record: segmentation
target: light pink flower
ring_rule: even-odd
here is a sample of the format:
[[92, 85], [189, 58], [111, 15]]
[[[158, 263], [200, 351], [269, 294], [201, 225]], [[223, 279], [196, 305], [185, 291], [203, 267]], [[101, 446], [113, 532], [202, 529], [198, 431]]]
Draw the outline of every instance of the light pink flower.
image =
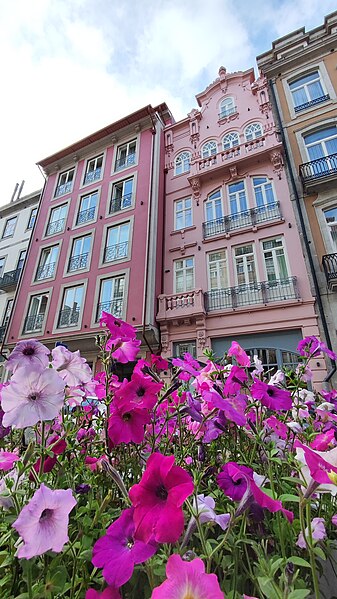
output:
[[85, 359], [80, 356], [80, 351], [70, 352], [65, 346], [58, 346], [52, 350], [52, 364], [67, 385], [73, 387], [88, 382], [92, 376], [91, 370]]
[[231, 357], [235, 357], [236, 362], [241, 366], [248, 367], [250, 366], [250, 358], [242, 347], [236, 341], [232, 341], [231, 347], [229, 349], [227, 353], [227, 355]]
[[[318, 541], [323, 539], [327, 537], [325, 526], [325, 522], [323, 518], [314, 518], [311, 523], [311, 527], [312, 537], [313, 541]], [[307, 545], [304, 536], [302, 532], [300, 532], [296, 545], [301, 548], [305, 549]], [[308, 527], [305, 530], [305, 536], [308, 540], [309, 532]]]
[[18, 368], [29, 366], [35, 369], [39, 368], [43, 369], [48, 367], [50, 350], [41, 343], [33, 339], [19, 341], [5, 363], [5, 367], [9, 370], [13, 372]]
[[134, 361], [139, 351], [139, 348], [141, 344], [141, 340], [133, 339], [121, 340], [123, 339], [116, 339], [112, 343], [110, 339], [106, 344], [106, 349], [107, 351], [111, 350], [111, 357], [120, 363], [124, 364], [130, 361]]
[[15, 462], [19, 460], [19, 456], [15, 453], [0, 450], [0, 470], [7, 471], [12, 469]]
[[102, 592], [97, 591], [93, 589], [88, 589], [86, 592], [85, 599], [121, 599], [121, 596], [118, 590], [113, 587], [109, 586]]
[[57, 552], [62, 551], [64, 545], [69, 540], [68, 535], [68, 528], [69, 514], [77, 502], [73, 496], [71, 489], [63, 490], [51, 490], [42, 483], [39, 489], [34, 493], [33, 497], [30, 501], [22, 510], [13, 526], [22, 538], [24, 543], [20, 545], [16, 555], [20, 558], [24, 558], [29, 559], [35, 556], [40, 555], [49, 550]]
[[24, 428], [28, 426], [32, 426], [40, 421], [52, 420], [57, 416], [64, 403], [64, 384], [62, 380], [54, 370], [50, 368], [43, 370], [35, 370], [28, 367], [17, 369], [12, 378], [9, 385], [2, 389], [2, 407], [5, 413], [3, 420], [4, 426], [12, 426], [16, 428]]
[[166, 572], [167, 578], [160, 586], [155, 588], [150, 599], [224, 599], [224, 593], [221, 591], [216, 574], [206, 574], [204, 564], [202, 560], [197, 558], [190, 562], [184, 561], [178, 554], [174, 554], [169, 557], [166, 567]]
[[334, 526], [337, 526], [337, 514], [336, 514], [332, 516], [331, 521]]

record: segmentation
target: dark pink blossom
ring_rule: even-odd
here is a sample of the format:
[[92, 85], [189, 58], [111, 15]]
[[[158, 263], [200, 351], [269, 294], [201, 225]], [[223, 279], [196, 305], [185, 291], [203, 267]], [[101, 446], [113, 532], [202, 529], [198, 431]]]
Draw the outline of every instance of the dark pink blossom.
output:
[[288, 431], [288, 427], [274, 416], [270, 416], [270, 417], [264, 420], [264, 425], [269, 429], [273, 430], [276, 435], [280, 438], [284, 440], [287, 438]]
[[118, 590], [113, 587], [109, 586], [101, 592], [97, 591], [93, 589], [88, 589], [86, 592], [85, 599], [121, 599], [121, 596]]
[[228, 419], [240, 426], [244, 426], [246, 424], [245, 409], [247, 404], [245, 395], [239, 393], [233, 396], [229, 396], [224, 398], [214, 389], [202, 392], [203, 399], [213, 407], [216, 407], [221, 410]]
[[182, 468], [174, 465], [175, 460], [174, 456], [165, 456], [159, 453], [154, 453], [148, 458], [146, 469], [139, 484], [134, 485], [130, 490], [129, 494], [132, 504], [135, 508], [134, 515], [134, 520], [136, 527], [136, 538], [147, 542], [154, 536], [155, 541], [165, 543], [175, 543], [179, 538], [184, 528], [184, 517], [182, 506], [187, 497], [193, 493], [194, 486], [191, 476]]
[[43, 369], [47, 367], [49, 363], [49, 358], [50, 350], [41, 343], [33, 339], [19, 341], [5, 363], [6, 368], [14, 373], [17, 368], [28, 367], [35, 369]]
[[111, 350], [111, 357], [117, 361], [124, 364], [135, 360], [138, 353], [141, 344], [141, 340], [133, 339], [121, 340], [123, 339], [118, 339], [113, 342], [110, 339], [106, 344], [106, 350], [109, 351]]
[[298, 343], [297, 349], [302, 356], [311, 357], [316, 357], [323, 353], [327, 355], [333, 360], [337, 360], [337, 354], [331, 350], [322, 342], [318, 338], [314, 336], [308, 336], [302, 340]]
[[163, 358], [159, 355], [151, 354], [151, 365], [155, 367], [157, 371], [163, 371], [167, 370], [169, 366], [168, 361]]
[[291, 394], [289, 391], [281, 389], [275, 386], [267, 384], [260, 380], [256, 379], [251, 388], [251, 394], [253, 398], [259, 400], [261, 404], [270, 409], [277, 411], [288, 410], [292, 408], [292, 399]]
[[106, 531], [106, 535], [97, 540], [93, 548], [93, 553], [92, 562], [95, 567], [103, 568], [103, 576], [108, 583], [115, 587], [119, 587], [126, 583], [132, 576], [135, 564], [141, 563], [149, 559], [157, 551], [157, 543], [150, 539], [148, 543], [135, 539], [134, 535], [135, 531], [135, 524], [133, 520], [134, 508], [130, 508], [123, 511], [120, 517], [111, 524]]
[[133, 374], [130, 381], [125, 381], [115, 393], [115, 404], [122, 398], [127, 398], [129, 402], [134, 404], [136, 406], [143, 408], [152, 409], [158, 400], [158, 395], [164, 384], [155, 382], [149, 377], [144, 376], [140, 374]]
[[197, 376], [199, 373], [199, 364], [197, 360], [195, 360], [191, 354], [186, 352], [183, 359], [179, 358], [172, 358], [172, 364], [182, 370], [178, 376], [180, 380], [185, 380], [185, 381], [189, 380], [193, 376]]
[[247, 489], [248, 484], [247, 480], [247, 476], [252, 478], [253, 474], [253, 470], [249, 467], [232, 462], [227, 462], [222, 468], [221, 472], [217, 475], [217, 483], [224, 493], [234, 501], [241, 501]]
[[106, 326], [110, 333], [112, 339], [134, 339], [137, 333], [136, 328], [121, 319], [120, 319], [107, 312], [103, 311], [100, 320], [100, 326], [102, 327]]
[[178, 554], [174, 554], [169, 557], [166, 567], [166, 573], [167, 579], [158, 587], [154, 588], [151, 599], [224, 599], [224, 594], [221, 589], [216, 574], [206, 574], [204, 564], [202, 560], [197, 558], [189, 562], [183, 560]]
[[237, 363], [241, 366], [245, 367], [249, 367], [250, 365], [250, 358], [245, 351], [236, 341], [232, 341], [231, 347], [229, 349], [227, 353], [228, 356], [233, 357], [234, 357]]
[[335, 433], [335, 428], [330, 428], [330, 429], [317, 435], [314, 440], [310, 443], [310, 447], [315, 450], [324, 451], [328, 450], [330, 446], [336, 444]]
[[52, 350], [52, 364], [66, 384], [71, 387], [75, 387], [91, 380], [92, 374], [91, 370], [85, 359], [80, 356], [80, 351], [70, 352], [65, 346], [58, 346]]
[[145, 425], [149, 423], [151, 419], [148, 410], [134, 405], [130, 402], [126, 400], [113, 405], [109, 421], [108, 435], [114, 445], [118, 445], [122, 443], [131, 443], [129, 442], [140, 443], [143, 441], [145, 433]]
[[7, 471], [12, 469], [14, 465], [14, 463], [20, 459], [18, 455], [16, 453], [4, 451], [5, 450], [0, 450], [0, 470]]
[[[43, 467], [43, 472], [46, 473], [50, 472], [54, 467], [57, 461], [57, 456], [63, 454], [67, 447], [66, 439], [60, 438], [57, 434], [48, 439], [47, 445], [49, 449], [52, 453], [52, 455], [47, 455], [44, 460]], [[40, 457], [33, 466], [34, 469], [38, 474], [40, 470], [41, 459]], [[29, 477], [34, 480], [32, 475]]]
[[248, 376], [244, 369], [237, 366], [233, 365], [227, 378], [226, 379], [223, 391], [223, 395], [234, 395], [240, 392], [242, 385], [248, 380]]
[[331, 480], [328, 474], [333, 473], [337, 474], [337, 447], [336, 447], [329, 451], [323, 452], [316, 451], [296, 440], [293, 446], [296, 448], [297, 458], [302, 462], [302, 455], [311, 475], [312, 479], [317, 483], [325, 485], [331, 485]]

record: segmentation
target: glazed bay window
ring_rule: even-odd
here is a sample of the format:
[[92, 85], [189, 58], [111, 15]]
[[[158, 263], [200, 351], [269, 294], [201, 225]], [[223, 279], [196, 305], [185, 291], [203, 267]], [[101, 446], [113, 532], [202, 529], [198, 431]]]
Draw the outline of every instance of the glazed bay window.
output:
[[81, 310], [83, 305], [84, 289], [84, 285], [80, 285], [67, 288], [64, 291], [63, 299], [61, 309], [59, 315], [57, 327], [60, 328], [76, 327], [79, 322]]
[[43, 294], [38, 294], [31, 297], [30, 300], [27, 315], [25, 319], [23, 333], [34, 333], [41, 332], [46, 315], [48, 299], [48, 293], [41, 293]]
[[15, 229], [17, 221], [17, 216], [13, 217], [12, 217], [6, 220], [5, 226], [3, 231], [2, 238], [12, 237], [14, 234]]
[[117, 153], [116, 157], [115, 170], [117, 171], [121, 169], [126, 168], [135, 164], [136, 162], [136, 139], [122, 145], [117, 148]]
[[208, 263], [209, 285], [210, 290], [220, 289], [224, 289], [228, 286], [227, 265], [226, 254], [226, 250], [219, 250], [219, 251], [208, 253]]
[[94, 220], [96, 212], [96, 208], [98, 204], [98, 191], [93, 192], [85, 195], [81, 197], [76, 221], [76, 225], [84, 224], [85, 223]]
[[289, 278], [282, 236], [274, 239], [263, 241], [262, 244], [266, 273], [268, 282], [273, 282], [277, 280], [283, 280]]
[[130, 226], [130, 222], [126, 222], [121, 224], [109, 227], [107, 231], [106, 244], [104, 252], [104, 263], [122, 259], [128, 257], [129, 242]]
[[101, 179], [102, 174], [103, 158], [103, 154], [101, 154], [89, 160], [88, 161], [86, 167], [84, 179], [84, 184], [93, 182], [97, 180]]
[[46, 235], [52, 235], [63, 232], [65, 226], [67, 210], [67, 204], [65, 204], [56, 207], [51, 210], [49, 219], [46, 231]]
[[97, 306], [95, 322], [99, 322], [103, 310], [119, 318], [123, 316], [123, 306], [125, 290], [125, 275], [121, 275], [119, 276], [113, 277], [101, 280], [100, 286], [99, 301]]
[[73, 184], [75, 169], [73, 168], [71, 169], [63, 172], [59, 174], [57, 185], [55, 191], [54, 197], [58, 197], [67, 193], [71, 193]]
[[325, 92], [319, 71], [316, 70], [299, 78], [291, 82], [289, 86], [291, 93], [295, 112], [299, 112], [314, 105], [315, 105], [330, 98]]
[[115, 183], [113, 186], [109, 212], [111, 214], [131, 207], [133, 203], [133, 197], [134, 177], [131, 177], [125, 180]]
[[30, 214], [29, 219], [27, 226], [27, 230], [31, 230], [34, 226], [36, 220], [37, 212], [37, 207], [32, 209]]
[[185, 198], [180, 200], [176, 200], [174, 203], [175, 219], [175, 230], [179, 230], [188, 227], [192, 226], [192, 200], [189, 196], [189, 198]]
[[55, 273], [56, 269], [56, 265], [58, 254], [59, 246], [57, 245], [42, 249], [38, 267], [36, 272], [35, 281], [41, 281], [53, 277]]
[[83, 269], [87, 268], [89, 261], [89, 257], [91, 245], [91, 234], [85, 236], [74, 239], [72, 245], [71, 254], [68, 265], [68, 272], [74, 272]]
[[181, 259], [174, 261], [174, 277], [175, 293], [181, 293], [193, 290], [195, 285], [194, 280], [194, 257], [187, 258]]

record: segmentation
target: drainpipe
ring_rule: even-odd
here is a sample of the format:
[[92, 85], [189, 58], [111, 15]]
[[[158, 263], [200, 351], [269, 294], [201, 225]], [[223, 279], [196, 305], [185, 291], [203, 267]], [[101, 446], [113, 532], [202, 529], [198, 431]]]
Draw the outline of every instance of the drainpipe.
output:
[[[327, 347], [332, 351], [332, 345], [321, 296], [313, 259], [304, 221], [302, 208], [290, 159], [287, 142], [284, 134], [279, 106], [277, 100], [273, 81], [269, 79], [269, 84], [273, 102], [276, 112], [277, 120], [284, 149], [284, 152], [290, 178], [292, 190], [294, 195], [299, 218], [301, 230], [308, 259], [313, 282], [318, 309], [322, 324]], [[337, 371], [336, 362], [331, 359], [331, 368], [323, 382], [329, 382], [333, 375]]]

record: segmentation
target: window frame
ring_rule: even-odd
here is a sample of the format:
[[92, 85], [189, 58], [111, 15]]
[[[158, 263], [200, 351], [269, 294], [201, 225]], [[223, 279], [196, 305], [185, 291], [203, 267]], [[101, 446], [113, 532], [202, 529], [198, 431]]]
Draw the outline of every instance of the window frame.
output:
[[[107, 154], [103, 151], [97, 154], [86, 159], [85, 166], [83, 170], [83, 175], [82, 188], [91, 185], [97, 185], [97, 183], [103, 179], [105, 166], [105, 154]], [[99, 176], [95, 177], [91, 180], [86, 180], [87, 175], [92, 172], [94, 173], [99, 170]], [[89, 170], [89, 166], [91, 162], [96, 162], [96, 168]], [[102, 162], [100, 167], [97, 166], [97, 162], [100, 158]]]
[[[184, 353], [190, 353], [194, 359], [197, 359], [197, 343], [196, 339], [189, 339], [185, 341], [181, 340], [182, 341], [173, 341], [173, 357], [178, 358], [183, 358]], [[182, 353], [178, 352], [177, 351], [180, 345], [184, 345], [189, 346], [192, 348], [192, 352], [190, 351]]]
[[[190, 151], [186, 150], [181, 150], [177, 155], [174, 160], [174, 176], [178, 176], [183, 175], [190, 172], [191, 168], [191, 163], [192, 155]], [[182, 168], [181, 172], [178, 172], [177, 164], [179, 159], [179, 164], [182, 164]], [[188, 168], [186, 168], [186, 164], [188, 164]]]
[[[100, 203], [101, 187], [93, 188], [92, 190], [80, 193], [78, 196], [75, 210], [74, 215], [72, 228], [73, 230], [78, 229], [90, 224], [90, 225], [97, 221], [98, 214]], [[90, 208], [85, 210], [81, 210], [81, 204], [83, 199], [93, 195], [97, 193], [97, 199], [93, 218], [86, 220], [83, 222], [78, 223], [78, 217], [80, 213], [85, 212], [92, 209]]]
[[124, 276], [124, 293], [122, 311], [122, 319], [126, 320], [127, 315], [128, 299], [129, 286], [130, 272], [130, 267], [120, 270], [102, 274], [97, 277], [96, 281], [94, 297], [93, 306], [91, 317], [91, 328], [99, 328], [99, 322], [96, 321], [96, 316], [100, 297], [101, 287], [101, 281], [115, 277]]
[[[226, 97], [221, 99], [219, 103], [219, 111], [218, 116], [219, 120], [225, 119], [234, 114], [237, 114], [238, 110], [233, 96], [228, 96]], [[232, 105], [227, 109], [223, 107], [225, 103], [230, 104]]]
[[[63, 278], [71, 277], [78, 274], [82, 274], [90, 271], [92, 255], [94, 245], [95, 241], [95, 228], [90, 228], [92, 229], [87, 229], [83, 232], [77, 231], [70, 237], [68, 242], [66, 258], [64, 262]], [[68, 271], [68, 267], [71, 256], [74, 241], [79, 238], [87, 236], [87, 235], [91, 235], [91, 245], [86, 268], [82, 268], [78, 270]]]
[[[240, 148], [240, 136], [239, 132], [235, 131], [229, 131], [222, 137], [222, 141], [221, 142], [223, 151], [229, 151], [237, 149], [235, 148]], [[236, 144], [231, 144], [229, 148], [225, 148], [224, 145], [224, 141], [226, 137], [230, 136], [231, 135], [235, 135], [237, 139], [238, 143]]]
[[[205, 223], [209, 223], [219, 219], [224, 218], [224, 206], [222, 190], [220, 187], [219, 189], [215, 190], [208, 194], [207, 198], [204, 202], [204, 213]], [[216, 216], [216, 202], [218, 199], [220, 200], [221, 216]], [[210, 206], [213, 213], [213, 218], [209, 220], [207, 213], [208, 206]], [[218, 198], [213, 198], [216, 194], [220, 194]]]
[[3, 265], [4, 266], [0, 267], [0, 278], [2, 278], [5, 272], [5, 268], [7, 260], [8, 255], [3, 255], [5, 256], [0, 256], [0, 263], [1, 265], [1, 261], [4, 260]]
[[[130, 168], [134, 168], [138, 164], [139, 144], [139, 136], [129, 139], [120, 144], [115, 146], [115, 150], [113, 160], [113, 174], [122, 172]], [[121, 166], [117, 163], [122, 160], [122, 157], [120, 156], [121, 152], [126, 147], [125, 161], [124, 165]], [[134, 152], [130, 152], [130, 145], [135, 143], [135, 148]], [[131, 163], [128, 159], [132, 154], [135, 157]]]
[[[236, 215], [245, 214], [249, 212], [250, 208], [250, 199], [249, 195], [247, 191], [247, 183], [246, 179], [242, 179], [232, 182], [228, 182], [226, 185], [226, 191], [228, 206], [228, 216], [231, 217]], [[246, 206], [243, 210], [241, 209], [236, 212], [232, 212], [231, 205], [232, 201], [230, 197], [232, 195], [236, 196], [235, 200], [237, 205], [241, 203], [241, 198], [240, 200], [239, 194], [243, 192], [241, 190], [233, 192], [230, 192], [230, 187], [236, 185], [241, 184], [239, 183], [243, 183], [243, 189], [245, 200]]]
[[[263, 138], [264, 133], [263, 132], [263, 128], [262, 124], [258, 121], [254, 121], [248, 124], [247, 124], [244, 130], [244, 134], [245, 142], [248, 143], [255, 141], [259, 139]], [[252, 138], [250, 139], [247, 138], [247, 129], [251, 128], [255, 127]], [[258, 126], [261, 132], [260, 135], [256, 135], [256, 126]]]
[[[68, 217], [69, 201], [68, 201], [57, 204], [59, 205], [50, 206], [47, 219], [46, 220], [46, 226], [45, 224], [43, 239], [49, 239], [54, 236], [62, 234], [65, 231]], [[51, 220], [51, 216], [54, 212], [62, 207], [66, 207], [66, 213], [64, 218], [64, 222], [63, 228], [58, 231], [54, 232], [55, 233], [48, 234], [48, 228], [52, 221]], [[63, 219], [57, 219], [59, 220], [63, 220]], [[54, 221], [57, 222], [59, 221]]]
[[264, 273], [264, 280], [268, 283], [274, 283], [268, 280], [268, 273], [266, 263], [266, 258], [265, 256], [266, 252], [272, 252], [273, 262], [275, 272], [277, 271], [278, 275], [280, 274], [280, 270], [277, 258], [276, 252], [278, 248], [264, 249], [264, 243], [268, 242], [273, 241], [281, 240], [286, 269], [287, 271], [287, 277], [276, 276], [275, 282], [276, 281], [292, 278], [290, 277], [292, 276], [289, 263], [284, 235], [277, 235], [260, 240], [261, 247], [261, 251]]
[[[206, 159], [216, 155], [218, 152], [217, 142], [215, 139], [211, 139], [203, 143], [201, 151], [201, 157], [202, 159]], [[206, 152], [205, 150], [206, 147]]]
[[[47, 280], [54, 280], [56, 277], [59, 256], [60, 254], [60, 243], [53, 244], [47, 245], [41, 248], [39, 255], [39, 259], [35, 268], [34, 281], [35, 284], [40, 284]], [[57, 248], [57, 253], [56, 258], [54, 262], [46, 262], [43, 267], [51, 265], [49, 264], [54, 264], [54, 268], [51, 275], [46, 277], [41, 278], [37, 278], [39, 268], [42, 266], [41, 262], [44, 254], [47, 250], [51, 250], [51, 253], [54, 248]]]
[[[32, 333], [35, 337], [42, 337], [44, 334], [46, 326], [49, 313], [49, 309], [53, 288], [49, 287], [50, 288], [43, 288], [30, 293], [27, 297], [20, 328], [20, 337], [26, 338], [32, 337]], [[44, 317], [42, 323], [41, 330], [33, 330], [25, 331], [25, 322], [29, 315], [30, 308], [32, 299], [35, 297], [43, 296], [47, 296], [46, 308], [44, 313]]]
[[[266, 208], [278, 202], [275, 192], [274, 181], [266, 175], [253, 175], [251, 178], [252, 186], [254, 201], [254, 207], [258, 209]], [[262, 187], [261, 191], [263, 202], [261, 205], [258, 205], [257, 200], [256, 191], [257, 187]], [[267, 195], [265, 187], [270, 184], [273, 197], [273, 201], [268, 201]], [[265, 183], [257, 185], [254, 185], [254, 180], [258, 179], [266, 179]]]
[[[174, 294], [178, 294], [189, 293], [195, 290], [195, 256], [184, 256], [173, 261], [173, 266], [174, 286], [173, 284], [174, 290]], [[186, 260], [193, 260], [193, 265], [189, 267], [185, 266], [181, 269], [183, 273], [183, 278], [184, 286], [183, 284], [184, 289], [181, 291], [177, 291], [177, 263], [180, 262], [186, 263]], [[186, 288], [186, 270], [192, 268], [193, 268], [193, 283], [191, 288], [189, 289]]]
[[[18, 215], [13, 215], [15, 216], [8, 217], [5, 222], [4, 228], [3, 230], [1, 239], [6, 239], [14, 237], [17, 224], [18, 220]], [[5, 235], [6, 230], [7, 226], [10, 221], [14, 221], [13, 231], [9, 234]]]
[[[236, 245], [232, 247], [233, 263], [234, 278], [235, 282], [235, 286], [238, 287], [242, 285], [252, 285], [260, 281], [257, 257], [256, 254], [256, 245], [254, 241], [247, 241], [247, 243], [241, 244]], [[238, 277], [237, 264], [237, 258], [241, 258], [241, 256], [236, 256], [236, 249], [247, 247], [245, 246], [252, 246], [252, 252], [249, 252], [249, 255], [253, 255], [255, 274], [255, 281], [246, 281], [243, 283], [239, 283]], [[242, 255], [248, 255], [247, 253]], [[246, 272], [245, 277], [246, 279]]]
[[[68, 281], [60, 286], [57, 305], [55, 312], [52, 333], [55, 334], [60, 334], [60, 331], [64, 332], [68, 332], [81, 330], [84, 311], [85, 306], [86, 302], [86, 297], [87, 291], [88, 279], [84, 278], [76, 280], [72, 283]], [[65, 297], [65, 292], [69, 289], [75, 288], [76, 287], [83, 287], [82, 305], [80, 309], [78, 321], [76, 325], [72, 326], [59, 327], [58, 324], [60, 315]]]
[[[134, 220], [134, 216], [130, 215], [129, 217], [121, 218], [115, 221], [110, 221], [105, 224], [103, 230], [102, 235], [102, 239], [100, 252], [99, 265], [99, 269], [114, 266], [115, 264], [119, 264], [131, 261], [132, 250], [133, 236]], [[107, 246], [108, 233], [110, 229], [124, 224], [129, 222], [129, 237], [128, 242], [127, 255], [112, 261], [104, 262], [105, 254], [105, 249]]]
[[[59, 173], [57, 177], [55, 182], [55, 186], [53, 194], [52, 199], [57, 199], [64, 196], [68, 194], [71, 194], [73, 190], [76, 173], [76, 167], [71, 167], [67, 169], [66, 169]], [[67, 185], [68, 185], [69, 181], [68, 182], [69, 176], [68, 178], [69, 173], [73, 173], [72, 179], [71, 179], [70, 183], [70, 187], [61, 193], [57, 193], [58, 189]], [[63, 175], [67, 175], [66, 179], [66, 183], [60, 184], [60, 180]]]
[[[174, 201], [174, 231], [181, 231], [191, 227], [193, 227], [193, 205], [192, 196], [189, 196], [175, 200]], [[177, 207], [179, 202], [183, 203], [183, 208], [178, 212], [183, 214], [183, 227], [177, 227], [177, 219], [178, 211]], [[186, 221], [186, 216], [189, 212], [191, 222], [188, 224]], [[186, 201], [189, 201], [190, 206], [186, 208]]]
[[[106, 218], [114, 216], [117, 214], [123, 214], [126, 212], [135, 208], [136, 197], [137, 179], [137, 170], [120, 179], [115, 180], [110, 182], [109, 187], [107, 206], [106, 213]], [[122, 207], [118, 210], [114, 211], [111, 211], [111, 207], [113, 200], [119, 199], [113, 197], [115, 188], [121, 184], [123, 189], [126, 182], [130, 181], [131, 179], [132, 181], [131, 203], [130, 206]], [[130, 194], [124, 194], [122, 198]]]
[[[336, 93], [330, 79], [330, 77], [324, 62], [322, 59], [322, 61], [316, 62], [303, 68], [303, 66], [299, 67], [294, 71], [282, 78], [282, 83], [288, 106], [291, 119], [297, 118], [311, 110], [317, 110], [317, 105], [314, 105], [300, 111], [295, 112], [292, 95], [290, 89], [289, 84], [295, 80], [315, 70], [319, 71], [321, 80], [324, 84], [324, 88], [329, 96], [329, 100], [326, 100], [327, 103], [337, 98]], [[322, 106], [324, 107], [326, 103], [322, 102]]]
[[[10, 319], [13, 307], [14, 299], [14, 297], [10, 298], [7, 298], [6, 302], [2, 316], [1, 323], [1, 327], [7, 327], [8, 323]], [[9, 304], [10, 306], [10, 311], [9, 308]]]
[[[28, 230], [32, 231], [35, 225], [37, 216], [38, 208], [37, 206], [31, 209], [26, 229], [28, 232]], [[33, 220], [33, 222], [31, 226], [30, 225], [32, 218]], [[35, 212], [34, 216], [33, 217], [34, 210]]]
[[[229, 280], [229, 272], [228, 255], [227, 248], [218, 248], [220, 249], [215, 249], [211, 251], [206, 254], [207, 266], [208, 289], [209, 293], [215, 290], [225, 289], [230, 287]], [[224, 278], [225, 280], [225, 285], [212, 288], [211, 280], [211, 262], [217, 263], [217, 269], [216, 267], [217, 275], [217, 279], [219, 283], [221, 276], [219, 273], [221, 266], [221, 264], [219, 268], [219, 264], [223, 261], [225, 266], [225, 274]], [[219, 260], [215, 260], [211, 261], [210, 258], [213, 255], [222, 252], [224, 253], [224, 258]]]

